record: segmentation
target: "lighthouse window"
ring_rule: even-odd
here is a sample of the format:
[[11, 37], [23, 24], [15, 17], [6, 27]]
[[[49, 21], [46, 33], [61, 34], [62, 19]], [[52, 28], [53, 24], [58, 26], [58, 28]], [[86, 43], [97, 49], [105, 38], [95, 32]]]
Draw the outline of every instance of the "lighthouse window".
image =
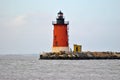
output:
[[56, 40], [55, 45], [58, 46], [58, 42]]
[[54, 36], [55, 41], [56, 40], [56, 36]]

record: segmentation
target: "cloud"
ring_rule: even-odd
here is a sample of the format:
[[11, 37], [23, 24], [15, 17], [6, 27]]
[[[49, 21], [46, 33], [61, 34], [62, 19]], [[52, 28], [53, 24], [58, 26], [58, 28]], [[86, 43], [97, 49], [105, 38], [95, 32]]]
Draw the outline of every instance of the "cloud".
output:
[[25, 18], [27, 17], [25, 16], [21, 15], [23, 16], [19, 15], [21, 16], [17, 16], [12, 20], [11, 25], [16, 26], [20, 26], [26, 23]]
[[39, 13], [29, 13], [27, 14], [15, 16], [3, 17], [2, 20], [2, 26], [1, 24], [1, 20], [0, 23], [0, 45], [1, 43], [0, 48], [0, 52], [3, 53], [15, 53], [12, 51], [18, 52], [19, 54], [19, 52], [23, 53], [27, 52], [25, 53], [39, 53], [41, 51], [50, 51], [51, 46], [52, 42], [51, 39], [52, 41], [52, 22], [51, 15], [50, 15], [46, 13], [47, 14]]
[[4, 16], [1, 18], [0, 19], [0, 27], [4, 27], [8, 28], [9, 27], [10, 28], [15, 27], [19, 27], [26, 24], [26, 20], [27, 16], [25, 15], [19, 15], [17, 16]]

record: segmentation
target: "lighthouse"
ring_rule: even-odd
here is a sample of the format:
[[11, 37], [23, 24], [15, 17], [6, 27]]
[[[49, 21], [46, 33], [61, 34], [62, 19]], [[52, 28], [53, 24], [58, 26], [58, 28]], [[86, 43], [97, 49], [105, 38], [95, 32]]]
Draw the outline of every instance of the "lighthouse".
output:
[[53, 41], [52, 52], [58, 52], [63, 51], [68, 52], [69, 50], [68, 36], [68, 26], [69, 22], [68, 21], [64, 21], [64, 19], [63, 14], [60, 10], [57, 15], [56, 21], [52, 22], [53, 26], [54, 26], [53, 31]]

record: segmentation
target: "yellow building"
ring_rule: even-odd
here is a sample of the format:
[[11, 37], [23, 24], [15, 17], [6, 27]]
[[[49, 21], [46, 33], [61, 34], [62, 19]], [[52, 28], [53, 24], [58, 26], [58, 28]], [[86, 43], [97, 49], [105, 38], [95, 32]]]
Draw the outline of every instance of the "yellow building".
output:
[[78, 52], [78, 53], [82, 52], [82, 45], [80, 45], [74, 44], [74, 52]]

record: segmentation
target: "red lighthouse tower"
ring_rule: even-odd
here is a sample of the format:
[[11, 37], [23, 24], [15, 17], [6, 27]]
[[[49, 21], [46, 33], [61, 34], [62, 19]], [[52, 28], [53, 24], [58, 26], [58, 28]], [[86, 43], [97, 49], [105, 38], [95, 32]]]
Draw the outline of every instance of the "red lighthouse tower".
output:
[[53, 32], [53, 43], [52, 52], [68, 51], [67, 52], [69, 51], [68, 35], [68, 26], [69, 22], [65, 22], [63, 17], [63, 13], [61, 11], [57, 13], [59, 14], [58, 15], [55, 22], [53, 22], [54, 29]]

